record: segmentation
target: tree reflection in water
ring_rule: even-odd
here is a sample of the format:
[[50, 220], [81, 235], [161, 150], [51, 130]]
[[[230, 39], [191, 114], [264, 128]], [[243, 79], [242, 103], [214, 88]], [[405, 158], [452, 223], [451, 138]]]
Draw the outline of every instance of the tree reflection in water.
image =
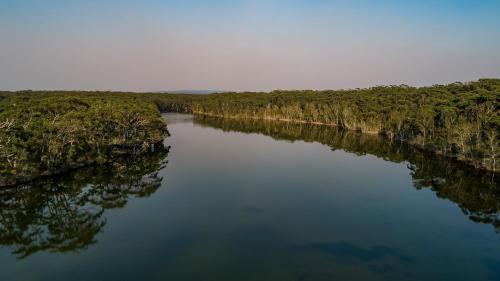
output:
[[403, 144], [392, 144], [380, 136], [363, 134], [350, 131], [342, 131], [335, 127], [320, 125], [246, 119], [227, 119], [199, 116], [195, 116], [194, 122], [200, 125], [220, 129], [224, 131], [231, 131], [263, 134], [279, 140], [317, 142], [329, 146], [333, 151], [338, 149], [358, 155], [370, 154], [391, 162], [406, 163], [409, 169], [415, 188], [419, 190], [429, 188], [434, 191], [438, 197], [450, 200], [458, 205], [464, 213], [473, 221], [492, 225], [496, 232], [500, 232], [500, 184], [499, 175], [474, 170], [458, 162], [448, 159], [439, 159], [435, 156], [426, 154]]
[[147, 197], [154, 193], [161, 185], [162, 179], [157, 172], [167, 164], [168, 147], [160, 150], [155, 153], [134, 159], [125, 159], [104, 167], [92, 167], [80, 169], [74, 172], [57, 177], [42, 179], [15, 187], [0, 189], [0, 244], [10, 247], [14, 255], [20, 258], [24, 258], [34, 253], [41, 251], [63, 252], [84, 249], [97, 241], [95, 235], [102, 231], [106, 223], [104, 213], [106, 209], [123, 207], [131, 197]]

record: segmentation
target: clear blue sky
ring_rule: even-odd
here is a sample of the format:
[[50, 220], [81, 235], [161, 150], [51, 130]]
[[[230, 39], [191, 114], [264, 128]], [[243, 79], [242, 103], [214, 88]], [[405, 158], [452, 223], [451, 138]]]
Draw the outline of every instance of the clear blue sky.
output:
[[425, 85], [472, 80], [483, 77], [500, 77], [500, 1], [448, 1], [444, 0], [396, 1], [326, 1], [322, 0], [212, 1], [166, 1], [24, 0], [0, 0], [0, 89], [86, 89], [148, 91], [186, 89], [250, 90], [351, 88], [387, 84]]

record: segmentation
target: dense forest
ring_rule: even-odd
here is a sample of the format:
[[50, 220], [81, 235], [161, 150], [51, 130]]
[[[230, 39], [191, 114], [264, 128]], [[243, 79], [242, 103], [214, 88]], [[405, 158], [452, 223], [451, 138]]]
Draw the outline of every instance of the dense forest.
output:
[[221, 93], [202, 96], [170, 95], [152, 97], [159, 107], [165, 111], [190, 112], [197, 114], [228, 118], [265, 119], [311, 123], [332, 125], [345, 129], [384, 136], [390, 142], [405, 142], [421, 149], [463, 161], [477, 168], [498, 172], [499, 166], [498, 160], [500, 133], [500, 79], [482, 79], [478, 81], [416, 88], [404, 85], [396, 86], [382, 86], [364, 89], [330, 91], [285, 91], [279, 90], [268, 93]]
[[479, 81], [417, 88], [404, 85], [394, 86], [381, 86], [364, 89], [314, 91], [310, 90], [294, 91], [219, 93], [204, 95], [148, 93], [60, 91], [36, 91], [0, 92], [0, 186], [28, 180], [43, 175], [48, 175], [93, 163], [107, 163], [121, 156], [140, 154], [154, 149], [155, 145], [160, 145], [168, 132], [159, 112], [186, 112], [208, 116], [238, 119], [259, 119], [331, 125], [342, 129], [380, 135], [393, 144], [404, 143], [424, 151], [458, 160], [476, 168], [495, 172], [499, 172], [500, 128], [500, 79], [480, 79]]
[[74, 168], [96, 163], [101, 164], [113, 161], [120, 157], [146, 153], [161, 145], [167, 131], [165, 122], [155, 105], [138, 97], [120, 94], [102, 93], [54, 92], [43, 93], [39, 92], [5, 93], [0, 93], [0, 186], [18, 183], [41, 176], [54, 174]]

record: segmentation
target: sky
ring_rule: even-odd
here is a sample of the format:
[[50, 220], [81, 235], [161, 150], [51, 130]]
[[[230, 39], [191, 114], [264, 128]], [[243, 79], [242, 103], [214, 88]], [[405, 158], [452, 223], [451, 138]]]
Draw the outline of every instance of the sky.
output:
[[496, 0], [414, 0], [380, 0], [327, 1], [323, 0], [264, 0], [260, 1], [216, 0], [205, 1], [115, 0], [0, 0], [0, 90], [47, 89], [146, 91], [188, 90], [267, 91], [277, 89], [341, 89], [400, 84], [420, 86], [474, 80], [481, 78], [500, 78], [500, 1]]

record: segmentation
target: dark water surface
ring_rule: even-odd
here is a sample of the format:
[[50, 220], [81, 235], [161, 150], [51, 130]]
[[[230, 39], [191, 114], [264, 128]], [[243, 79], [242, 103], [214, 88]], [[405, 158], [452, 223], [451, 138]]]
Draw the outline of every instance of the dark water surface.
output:
[[0, 189], [0, 280], [274, 280], [500, 280], [500, 187], [497, 179], [477, 174], [458, 165], [425, 157], [406, 148], [392, 146], [377, 137], [341, 132], [332, 127], [270, 122], [226, 120], [167, 114], [171, 137], [165, 141], [171, 148], [140, 160], [130, 160], [103, 168], [87, 168], [61, 177], [39, 181], [12, 189]]

